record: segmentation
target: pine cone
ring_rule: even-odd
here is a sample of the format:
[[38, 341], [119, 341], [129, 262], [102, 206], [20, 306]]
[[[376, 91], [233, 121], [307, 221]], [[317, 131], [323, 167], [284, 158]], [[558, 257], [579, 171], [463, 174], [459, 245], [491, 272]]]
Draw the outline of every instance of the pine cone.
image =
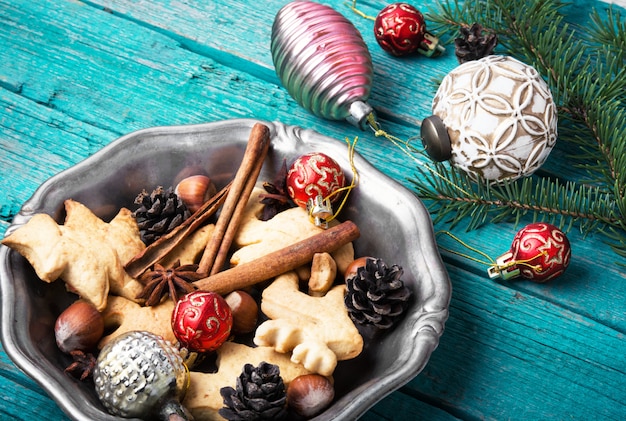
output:
[[152, 243], [178, 226], [191, 215], [189, 211], [183, 202], [174, 192], [173, 188], [171, 187], [164, 191], [160, 185], [149, 195], [145, 190], [136, 197], [135, 204], [141, 205], [133, 214], [138, 224], [142, 241], [147, 245]]
[[402, 268], [396, 265], [389, 267], [380, 259], [368, 258], [365, 265], [358, 268], [356, 274], [346, 279], [347, 291], [345, 302], [349, 315], [354, 322], [363, 325], [372, 325], [380, 329], [389, 329], [400, 320], [408, 306], [413, 291], [406, 287], [400, 278], [403, 273]]
[[495, 33], [487, 31], [478, 23], [474, 23], [471, 27], [463, 26], [460, 29], [461, 37], [455, 38], [455, 53], [460, 64], [470, 61], [480, 59], [491, 54], [498, 43], [498, 39]]
[[220, 393], [223, 398], [225, 406], [218, 411], [220, 415], [230, 421], [271, 420], [278, 420], [285, 419], [287, 415], [286, 402], [286, 389], [278, 366], [262, 361], [257, 368], [250, 364], [245, 365], [241, 374], [237, 379], [236, 388], [226, 387], [220, 389]]

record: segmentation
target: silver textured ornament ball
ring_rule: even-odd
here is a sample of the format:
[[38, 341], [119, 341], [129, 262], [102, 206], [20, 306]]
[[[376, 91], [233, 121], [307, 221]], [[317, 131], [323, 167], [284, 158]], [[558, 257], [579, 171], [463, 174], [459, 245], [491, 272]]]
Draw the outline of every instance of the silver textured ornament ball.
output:
[[127, 418], [136, 417], [146, 419], [167, 419], [175, 413], [181, 421], [193, 419], [190, 414], [180, 403], [188, 387], [189, 375], [178, 349], [159, 336], [146, 331], [133, 331], [118, 336], [106, 345], [99, 354], [93, 376], [97, 395], [101, 402], [111, 414]]
[[451, 164], [463, 170], [474, 178], [480, 177], [494, 183], [530, 175], [543, 164], [556, 143], [557, 135], [557, 110], [548, 86], [535, 69], [511, 57], [491, 55], [475, 61], [469, 61], [457, 67], [444, 78], [433, 100], [432, 116], [425, 119], [422, 125], [422, 139], [427, 152], [436, 161], [450, 160]]
[[373, 111], [372, 107], [366, 102], [369, 98], [373, 76], [373, 68], [370, 53], [359, 32], [352, 23], [341, 14], [328, 6], [308, 1], [294, 1], [285, 5], [277, 14], [273, 24], [271, 38], [271, 52], [276, 72], [282, 83], [292, 97], [304, 108], [317, 116], [331, 120], [346, 120], [364, 130], [367, 126], [367, 118]]

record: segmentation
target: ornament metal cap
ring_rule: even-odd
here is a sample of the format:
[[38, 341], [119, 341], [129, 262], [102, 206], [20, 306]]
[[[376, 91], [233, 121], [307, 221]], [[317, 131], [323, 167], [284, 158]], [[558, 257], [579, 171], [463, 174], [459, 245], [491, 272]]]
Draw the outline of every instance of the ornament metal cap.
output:
[[326, 229], [328, 228], [328, 221], [333, 215], [332, 206], [329, 200], [324, 198], [320, 195], [316, 195], [314, 198], [310, 198], [307, 202], [307, 210], [310, 216], [314, 218], [314, 222], [315, 226], [320, 227]]
[[507, 280], [521, 276], [520, 275], [520, 270], [517, 266], [510, 263], [513, 257], [513, 252], [507, 252], [497, 258], [495, 264], [489, 267], [487, 271], [489, 276], [491, 279], [502, 278], [503, 280]]
[[375, 120], [376, 116], [374, 109], [367, 103], [362, 101], [356, 101], [349, 105], [349, 115], [346, 119], [349, 123], [353, 125], [362, 130], [366, 130], [369, 126], [369, 121], [370, 117]]
[[421, 128], [421, 136], [423, 145], [430, 158], [437, 162], [445, 161], [451, 158], [452, 154], [451, 142], [446, 128], [442, 120], [437, 115], [432, 115], [423, 120]]
[[418, 53], [428, 57], [437, 57], [441, 55], [445, 52], [445, 48], [441, 44], [438, 38], [429, 32], [425, 32], [423, 41], [420, 43], [420, 47], [417, 49]]

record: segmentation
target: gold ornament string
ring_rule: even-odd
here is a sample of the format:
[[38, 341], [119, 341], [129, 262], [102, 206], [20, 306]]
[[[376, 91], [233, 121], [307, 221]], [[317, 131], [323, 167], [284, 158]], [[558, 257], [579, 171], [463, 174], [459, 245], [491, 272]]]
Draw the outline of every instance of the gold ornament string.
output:
[[438, 247], [443, 250], [448, 252], [478, 263], [488, 265], [490, 266], [498, 264], [490, 256], [485, 253], [475, 248], [464, 242], [459, 238], [450, 232], [446, 231], [437, 231], [436, 236], [445, 234], [469, 250], [482, 256], [486, 258], [487, 261], [479, 259], [463, 253], [450, 249], [440, 246]]
[[[346, 193], [336, 211], [329, 217], [324, 219], [325, 223], [329, 222], [337, 217], [337, 216], [341, 211], [346, 203], [349, 195], [352, 190], [358, 186], [359, 182], [359, 173], [354, 162], [354, 157], [356, 145], [358, 141], [358, 137], [355, 137], [353, 141], [350, 141], [346, 136], [345, 140], [348, 146], [348, 158], [351, 171], [353, 175], [351, 182], [348, 186], [345, 186], [335, 190], [321, 200], [325, 204], [331, 209], [330, 202], [332, 198], [346, 191]], [[309, 219], [314, 222], [316, 218], [313, 214], [314, 207], [312, 205], [308, 210]]]
[[[468, 197], [470, 194], [431, 167], [425, 164], [416, 158], [412, 152], [417, 152], [422, 154], [424, 153], [408, 143], [415, 138], [410, 138], [406, 141], [392, 135], [381, 129], [375, 117], [374, 113], [370, 113], [367, 118], [367, 122], [374, 132], [376, 137], [384, 137], [390, 141], [404, 153], [408, 157], [424, 168], [433, 175]], [[352, 0], [352, 4], [345, 3], [354, 13], [365, 19], [376, 21], [376, 17], [368, 15], [358, 9], [356, 4], [357, 0]]]
[[359, 10], [356, 6], [356, 0], [353, 0], [351, 6], [348, 2], [344, 3], [355, 13], [363, 18], [368, 19], [374, 21], [376, 20], [376, 17], [370, 16]]
[[380, 128], [379, 123], [377, 122], [374, 114], [370, 113], [367, 118], [367, 122], [374, 132], [375, 137], [383, 137], [390, 141], [408, 157], [411, 159], [421, 167], [425, 169], [433, 175], [449, 185], [463, 194], [470, 197], [470, 193], [460, 187], [428, 165], [416, 158], [412, 151], [424, 154], [409, 144], [415, 138], [410, 138], [406, 141], [392, 135]]
[[[499, 273], [515, 266], [526, 266], [537, 272], [541, 272], [543, 268], [539, 265], [531, 265], [530, 262], [543, 255], [548, 255], [545, 250], [540, 252], [534, 257], [526, 259], [513, 260], [501, 265], [485, 253], [475, 248], [464, 242], [453, 234], [447, 231], [440, 231], [435, 235], [446, 234], [467, 249], [481, 256], [488, 260], [482, 260], [460, 252], [439, 246], [443, 250], [475, 262], [493, 267], [496, 272]], [[413, 152], [423, 154], [423, 152], [410, 145], [411, 138], [405, 141], [391, 134], [380, 128], [373, 112], [367, 118], [367, 122], [374, 132], [376, 137], [384, 137], [401, 150], [404, 154], [433, 175], [465, 195], [469, 196], [469, 193], [445, 177], [430, 166], [417, 159]], [[345, 3], [357, 15], [365, 19], [375, 21], [376, 17], [368, 15], [357, 8], [357, 0], [352, 0], [351, 4]]]
[[191, 381], [190, 370], [187, 364], [188, 363], [183, 362], [183, 366], [186, 374], [186, 379], [184, 387], [185, 392], [186, 391], [190, 388], [191, 384]]
[[533, 257], [526, 259], [512, 260], [504, 264], [500, 264], [488, 255], [474, 247], [471, 246], [460, 239], [450, 232], [448, 231], [440, 231], [435, 234], [436, 236], [444, 234], [448, 236], [469, 250], [486, 258], [487, 260], [482, 260], [460, 252], [441, 246], [438, 248], [450, 253], [478, 263], [487, 265], [494, 268], [494, 270], [498, 273], [502, 272], [512, 267], [519, 266], [526, 266], [538, 273], [539, 273], [543, 270], [541, 265], [532, 265], [530, 262], [541, 256], [546, 256], [547, 252], [543, 250]]

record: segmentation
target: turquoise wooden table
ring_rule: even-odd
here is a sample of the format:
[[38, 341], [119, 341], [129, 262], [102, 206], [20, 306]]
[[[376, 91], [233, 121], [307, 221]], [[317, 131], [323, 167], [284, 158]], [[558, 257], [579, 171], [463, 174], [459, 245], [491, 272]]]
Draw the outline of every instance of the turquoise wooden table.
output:
[[[125, 133], [154, 126], [201, 123], [234, 118], [255, 118], [307, 127], [334, 138], [361, 136], [357, 150], [382, 171], [411, 188], [408, 178], [415, 176], [415, 165], [384, 139], [370, 136], [344, 122], [330, 122], [310, 115], [288, 95], [275, 74], [269, 50], [271, 23], [285, 0], [251, 1], [91, 0], [0, 0], [0, 186], [0, 236], [21, 206], [43, 181], [89, 156]], [[626, 419], [626, 277], [617, 257], [597, 234], [583, 236], [575, 229], [568, 233], [573, 251], [572, 263], [565, 274], [550, 284], [540, 285], [525, 281], [490, 281], [483, 265], [442, 250], [453, 288], [450, 315], [440, 344], [421, 375], [374, 406], [362, 419], [387, 420]], [[362, 33], [372, 53], [376, 77], [370, 102], [377, 110], [386, 129], [404, 139], [418, 134], [421, 120], [428, 115], [437, 79], [457, 65], [452, 49], [436, 60], [422, 57], [395, 59], [380, 50], [373, 37], [372, 22], [353, 14], [343, 0], [327, 0], [329, 4], [351, 19]], [[0, 366], [0, 419], [66, 419], [53, 401], [2, 352]], [[489, 224], [470, 232], [459, 226], [453, 233], [494, 258], [507, 251], [518, 228], [510, 223]], [[546, 171], [565, 171], [569, 167], [558, 147], [545, 165]], [[386, 2], [359, 2], [364, 12], [375, 15]], [[446, 237], [439, 237], [441, 247], [458, 250], [459, 244]], [[579, 1], [578, 16], [592, 3]], [[435, 230], [449, 230], [445, 224], [436, 224]], [[417, 7], [426, 8], [434, 2], [425, 1]]]

